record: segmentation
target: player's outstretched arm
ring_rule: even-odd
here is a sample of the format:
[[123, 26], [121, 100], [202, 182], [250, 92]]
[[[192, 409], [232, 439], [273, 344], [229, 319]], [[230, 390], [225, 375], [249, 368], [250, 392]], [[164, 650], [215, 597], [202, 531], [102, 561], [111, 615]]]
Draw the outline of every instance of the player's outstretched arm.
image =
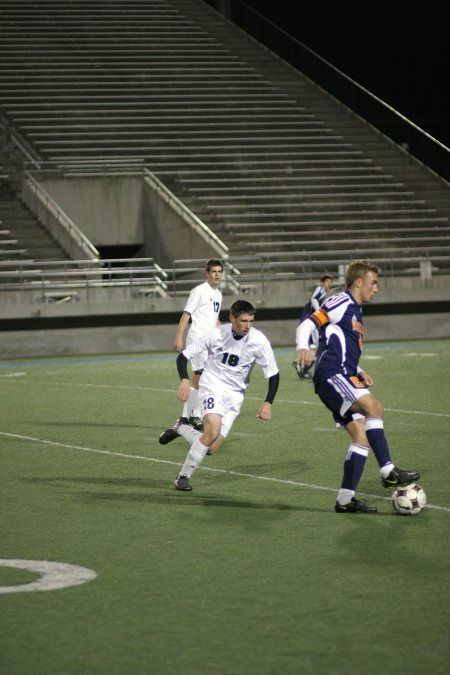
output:
[[272, 419], [272, 405], [266, 401], [260, 406], [260, 407], [258, 412], [256, 416], [257, 418], [265, 420], [269, 420]]
[[183, 348], [184, 340], [184, 334], [190, 318], [190, 314], [188, 312], [184, 311], [180, 319], [176, 335], [174, 339], [173, 346], [173, 350], [177, 352], [181, 352]]
[[191, 390], [190, 383], [188, 375], [187, 366], [188, 360], [182, 351], [177, 357], [176, 361], [177, 369], [180, 379], [180, 383], [177, 392], [177, 397], [179, 400], [186, 401], [189, 397]]
[[181, 379], [177, 392], [177, 399], [183, 401], [187, 401], [190, 395], [191, 391], [191, 389], [189, 379], [183, 379], [182, 381]]
[[261, 405], [257, 414], [257, 418], [268, 420], [272, 419], [272, 404], [278, 389], [280, 376], [278, 372], [269, 378], [268, 385], [268, 391], [264, 403]]
[[311, 318], [307, 318], [298, 325], [296, 332], [296, 339], [297, 361], [302, 368], [310, 366], [312, 363], [315, 355], [309, 348], [309, 340], [310, 336], [316, 327], [316, 323]]

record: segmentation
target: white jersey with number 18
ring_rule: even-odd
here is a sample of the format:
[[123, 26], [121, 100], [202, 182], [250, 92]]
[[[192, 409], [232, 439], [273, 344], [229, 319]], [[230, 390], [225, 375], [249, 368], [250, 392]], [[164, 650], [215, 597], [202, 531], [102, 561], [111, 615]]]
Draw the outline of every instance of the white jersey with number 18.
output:
[[273, 351], [268, 339], [261, 331], [252, 327], [246, 336], [239, 338], [234, 337], [230, 323], [216, 328], [209, 334], [204, 336], [198, 341], [189, 345], [182, 353], [189, 359], [196, 356], [206, 349], [208, 353], [208, 359], [201, 377], [202, 384], [207, 384], [212, 390], [216, 386], [225, 387], [231, 390], [243, 392], [247, 388], [252, 370], [255, 364], [261, 365], [265, 379], [267, 379], [279, 372]]

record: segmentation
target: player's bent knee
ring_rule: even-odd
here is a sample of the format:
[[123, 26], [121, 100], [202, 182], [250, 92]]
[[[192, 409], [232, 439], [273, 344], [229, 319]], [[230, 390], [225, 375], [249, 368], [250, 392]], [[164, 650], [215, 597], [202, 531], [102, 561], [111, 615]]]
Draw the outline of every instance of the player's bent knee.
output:
[[209, 448], [212, 446], [215, 441], [217, 437], [216, 435], [204, 432], [200, 438], [201, 439], [199, 439], [201, 443]]
[[373, 404], [373, 408], [374, 412], [370, 415], [373, 417], [377, 417], [381, 419], [383, 418], [384, 414], [384, 408], [380, 401], [376, 400], [375, 398]]
[[384, 411], [383, 404], [371, 394], [363, 396], [359, 399], [355, 407], [355, 411], [361, 412], [367, 417], [374, 417], [383, 419]]

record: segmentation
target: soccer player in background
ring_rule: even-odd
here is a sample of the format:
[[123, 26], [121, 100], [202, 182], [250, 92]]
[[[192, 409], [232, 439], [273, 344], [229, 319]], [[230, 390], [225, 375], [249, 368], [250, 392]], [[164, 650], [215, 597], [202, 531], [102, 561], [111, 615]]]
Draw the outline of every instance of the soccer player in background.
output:
[[[314, 363], [314, 359], [308, 367], [301, 367], [300, 363], [299, 340], [299, 328], [302, 321], [308, 317], [315, 311], [317, 311], [324, 302], [328, 292], [331, 288], [333, 283], [333, 277], [328, 274], [323, 274], [320, 279], [320, 284], [315, 289], [301, 312], [299, 323], [296, 330], [296, 340], [297, 360], [292, 363], [300, 379], [309, 379], [311, 376], [309, 372]], [[318, 345], [318, 330], [316, 329], [311, 334], [309, 343], [309, 347], [312, 351], [316, 352]]]
[[299, 333], [300, 365], [305, 368], [313, 361], [313, 354], [309, 348], [309, 338], [314, 329], [320, 328], [320, 335], [314, 377], [315, 391], [332, 414], [336, 423], [344, 427], [352, 438], [344, 464], [342, 484], [338, 492], [335, 510], [340, 513], [374, 513], [377, 509], [356, 498], [355, 494], [370, 448], [372, 449], [379, 465], [382, 484], [387, 488], [408, 484], [419, 480], [419, 473], [402, 470], [393, 465], [384, 431], [383, 406], [368, 390], [374, 380], [359, 367], [364, 332], [362, 314], [362, 305], [371, 301], [377, 291], [378, 267], [364, 260], [356, 260], [351, 262], [346, 272], [346, 290], [328, 298], [322, 307], [301, 323]]
[[[186, 339], [186, 345], [198, 341], [203, 334], [208, 333], [219, 324], [219, 316], [222, 300], [222, 294], [218, 287], [223, 273], [223, 264], [221, 260], [215, 259], [209, 259], [205, 264], [206, 281], [194, 287], [190, 293], [179, 322], [173, 345], [173, 350], [180, 353], [183, 348], [184, 333], [190, 320], [191, 324]], [[192, 370], [192, 382], [189, 396], [185, 402], [180, 416], [188, 419], [189, 423], [197, 429], [201, 429], [200, 409], [197, 400], [199, 381], [206, 359], [206, 353], [197, 355], [191, 362]], [[172, 440], [172, 428], [168, 428], [160, 436], [159, 442], [164, 445]]]
[[174, 483], [176, 490], [191, 491], [190, 478], [206, 454], [213, 455], [223, 443], [240, 411], [251, 372], [255, 364], [260, 365], [268, 382], [268, 392], [256, 416], [263, 420], [270, 420], [272, 416], [272, 404], [278, 388], [279, 380], [279, 372], [272, 348], [266, 336], [253, 326], [255, 311], [254, 306], [246, 300], [237, 300], [231, 305], [229, 323], [216, 328], [197, 342], [189, 345], [177, 356], [177, 369], [181, 380], [177, 393], [178, 399], [185, 400], [190, 396], [190, 386], [187, 371], [187, 362], [206, 351], [208, 357], [200, 381], [199, 396], [202, 406], [204, 429], [203, 434], [186, 423], [186, 419], [180, 418], [174, 428], [175, 437], [182, 435], [191, 446], [181, 470]]

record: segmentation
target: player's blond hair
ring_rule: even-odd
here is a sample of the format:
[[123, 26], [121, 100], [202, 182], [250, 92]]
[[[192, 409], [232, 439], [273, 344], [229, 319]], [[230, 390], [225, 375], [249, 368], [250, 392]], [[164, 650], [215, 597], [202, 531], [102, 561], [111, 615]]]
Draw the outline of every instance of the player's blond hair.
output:
[[346, 271], [345, 276], [346, 288], [350, 288], [357, 278], [364, 278], [368, 272], [379, 273], [379, 269], [376, 265], [371, 263], [366, 260], [362, 259], [358, 259], [351, 262], [348, 267]]

